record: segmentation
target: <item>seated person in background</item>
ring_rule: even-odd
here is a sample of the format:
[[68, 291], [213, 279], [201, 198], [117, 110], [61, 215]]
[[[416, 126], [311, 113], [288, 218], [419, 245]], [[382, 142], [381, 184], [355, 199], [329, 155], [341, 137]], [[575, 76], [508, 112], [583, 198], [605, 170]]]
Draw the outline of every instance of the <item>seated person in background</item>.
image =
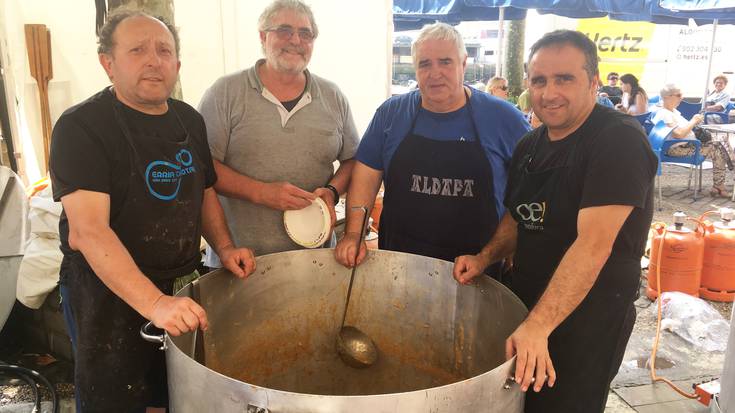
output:
[[508, 83], [506, 79], [502, 77], [498, 76], [491, 78], [486, 87], [486, 92], [503, 100], [507, 100], [508, 96]]
[[633, 116], [642, 114], [648, 112], [648, 97], [644, 89], [640, 86], [637, 78], [631, 74], [625, 74], [620, 79], [622, 83], [622, 92], [623, 90], [622, 102], [616, 106], [617, 109]]
[[[663, 120], [667, 126], [674, 128], [669, 139], [685, 139], [690, 140], [695, 139], [694, 127], [703, 121], [703, 115], [697, 114], [689, 121], [684, 118], [676, 108], [682, 102], [682, 92], [675, 84], [667, 84], [660, 91], [662, 109], [658, 110], [652, 120], [654, 125]], [[725, 166], [732, 168], [729, 161], [729, 156], [724, 146], [719, 142], [710, 141], [701, 145], [701, 153], [713, 162], [713, 186], [710, 192], [711, 196], [730, 197], [725, 188]], [[670, 146], [665, 154], [676, 157], [690, 156], [694, 154], [695, 148], [694, 144], [686, 142], [680, 142]]]
[[730, 100], [730, 95], [724, 90], [728, 82], [726, 75], [719, 75], [714, 78], [713, 82], [715, 90], [707, 96], [705, 102], [706, 102], [705, 111], [710, 112], [723, 112], [727, 106]]
[[528, 83], [527, 74], [524, 73], [522, 84], [523, 84], [523, 92], [518, 96], [517, 103], [518, 108], [527, 116], [531, 111], [531, 106], [530, 95], [528, 87]]
[[[600, 88], [598, 92], [600, 96], [606, 97], [614, 104], [620, 104], [623, 93], [622, 89], [617, 86], [619, 76], [617, 72], [610, 72], [607, 76], [607, 80], [608, 84]], [[600, 103], [599, 100], [598, 98], [598, 103]]]

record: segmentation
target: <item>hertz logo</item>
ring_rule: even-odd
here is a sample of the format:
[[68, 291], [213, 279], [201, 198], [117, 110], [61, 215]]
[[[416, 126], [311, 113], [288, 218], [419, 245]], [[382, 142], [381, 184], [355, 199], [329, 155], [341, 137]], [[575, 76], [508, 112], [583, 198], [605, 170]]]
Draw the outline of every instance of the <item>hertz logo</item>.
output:
[[622, 52], [636, 53], [640, 51], [640, 45], [643, 39], [643, 36], [629, 36], [628, 33], [624, 33], [623, 36], [612, 37], [610, 36], [602, 36], [599, 32], [594, 34], [594, 38], [589, 32], [584, 34], [593, 41], [597, 46], [599, 52], [614, 52], [617, 48]]

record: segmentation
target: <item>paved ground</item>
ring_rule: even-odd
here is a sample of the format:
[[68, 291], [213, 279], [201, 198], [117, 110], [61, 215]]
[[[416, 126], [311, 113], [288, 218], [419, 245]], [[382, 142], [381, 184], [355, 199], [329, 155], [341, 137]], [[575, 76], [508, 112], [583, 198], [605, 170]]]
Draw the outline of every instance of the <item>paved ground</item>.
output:
[[[612, 385], [612, 389], [606, 411], [610, 413], [643, 412], [647, 413], [710, 412], [708, 408], [695, 401], [686, 399], [673, 391], [664, 383], [652, 384], [647, 363], [649, 359], [656, 326], [656, 316], [647, 308], [653, 304], [644, 294], [645, 277], [641, 297], [636, 303], [638, 310], [638, 318], [620, 370]], [[706, 352], [697, 348], [670, 332], [662, 331], [657, 360], [657, 375], [671, 379], [684, 390], [691, 391], [693, 384], [719, 377], [723, 370], [724, 352]], [[672, 222], [671, 216], [676, 211], [681, 211], [690, 216], [698, 216], [707, 211], [723, 207], [735, 208], [735, 203], [728, 199], [714, 198], [709, 195], [709, 189], [712, 184], [711, 170], [704, 170], [702, 178], [703, 191], [694, 199], [692, 190], [687, 188], [689, 170], [681, 166], [663, 165], [661, 181], [663, 197], [660, 210], [655, 211], [654, 221]], [[732, 303], [711, 303], [727, 320], [731, 319]], [[729, 190], [733, 188], [733, 175], [729, 172], [727, 182]]]

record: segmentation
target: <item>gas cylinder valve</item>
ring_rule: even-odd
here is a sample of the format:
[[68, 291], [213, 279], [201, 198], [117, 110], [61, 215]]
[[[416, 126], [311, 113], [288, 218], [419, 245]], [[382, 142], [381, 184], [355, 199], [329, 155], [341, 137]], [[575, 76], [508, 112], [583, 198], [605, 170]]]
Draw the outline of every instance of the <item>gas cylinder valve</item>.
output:
[[734, 210], [730, 208], [724, 207], [719, 210], [719, 211], [721, 219], [724, 223], [730, 223], [733, 219], [735, 216], [735, 210]]
[[686, 214], [681, 211], [676, 211], [673, 215], [673, 223], [675, 227], [677, 230], [681, 230], [686, 220], [687, 216]]

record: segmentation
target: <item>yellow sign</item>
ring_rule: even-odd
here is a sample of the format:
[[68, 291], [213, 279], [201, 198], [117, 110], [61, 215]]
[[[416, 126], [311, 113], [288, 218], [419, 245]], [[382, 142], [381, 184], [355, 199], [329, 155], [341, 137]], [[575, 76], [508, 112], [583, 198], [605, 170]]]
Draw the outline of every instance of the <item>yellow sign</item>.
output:
[[633, 22], [615, 21], [604, 17], [592, 19], [579, 19], [577, 30], [587, 35], [597, 46], [598, 55], [600, 59], [600, 74], [604, 85], [607, 74], [612, 71], [617, 72], [621, 75], [628, 73], [634, 74], [638, 79], [642, 77], [650, 46], [655, 26], [654, 24], [645, 22]]

